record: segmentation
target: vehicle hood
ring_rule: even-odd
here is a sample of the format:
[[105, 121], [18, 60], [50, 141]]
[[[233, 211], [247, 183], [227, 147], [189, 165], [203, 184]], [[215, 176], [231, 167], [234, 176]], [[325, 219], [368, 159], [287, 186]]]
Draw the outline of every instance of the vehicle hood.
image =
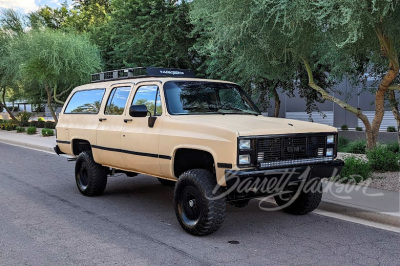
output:
[[253, 136], [258, 135], [281, 134], [311, 133], [324, 132], [337, 132], [337, 129], [333, 127], [321, 124], [289, 119], [250, 115], [234, 115], [230, 114], [222, 115], [216, 115], [179, 115], [171, 116], [172, 119], [187, 121], [192, 125], [197, 123], [203, 126], [207, 125], [210, 126], [228, 129], [237, 132], [238, 136]]

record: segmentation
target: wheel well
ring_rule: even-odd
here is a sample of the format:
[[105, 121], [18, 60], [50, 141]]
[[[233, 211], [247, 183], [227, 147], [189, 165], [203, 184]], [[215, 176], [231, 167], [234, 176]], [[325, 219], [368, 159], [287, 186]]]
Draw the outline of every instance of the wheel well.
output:
[[174, 159], [174, 174], [178, 179], [180, 175], [186, 171], [193, 169], [205, 169], [213, 173], [215, 172], [214, 160], [212, 155], [208, 152], [200, 150], [190, 149], [180, 149], [176, 151]]
[[75, 139], [72, 141], [72, 145], [73, 153], [74, 155], [78, 155], [82, 152], [87, 150], [91, 150], [91, 146], [89, 142], [85, 140], [79, 139]]

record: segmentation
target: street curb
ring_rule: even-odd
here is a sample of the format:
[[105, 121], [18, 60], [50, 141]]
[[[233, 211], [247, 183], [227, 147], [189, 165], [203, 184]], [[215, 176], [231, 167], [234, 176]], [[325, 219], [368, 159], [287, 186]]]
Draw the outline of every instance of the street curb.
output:
[[15, 145], [17, 146], [30, 148], [40, 150], [48, 152], [54, 152], [54, 148], [53, 147], [49, 147], [41, 145], [34, 144], [26, 142], [18, 141], [7, 139], [1, 139], [0, 137], [0, 142], [8, 144]]
[[400, 216], [393, 213], [385, 212], [375, 212], [368, 210], [357, 208], [351, 206], [338, 204], [328, 201], [322, 201], [319, 206], [318, 209], [329, 212], [335, 213], [354, 218], [356, 218], [368, 221], [382, 224], [390, 226], [399, 227], [400, 229]]

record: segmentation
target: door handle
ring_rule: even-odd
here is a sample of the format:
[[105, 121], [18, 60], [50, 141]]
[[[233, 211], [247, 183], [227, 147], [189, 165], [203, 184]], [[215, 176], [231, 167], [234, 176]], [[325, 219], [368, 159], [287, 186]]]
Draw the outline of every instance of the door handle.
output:
[[99, 118], [100, 123], [101, 122], [107, 120], [106, 118]]
[[131, 119], [124, 119], [124, 121], [123, 119], [124, 123], [130, 122], [134, 120]]

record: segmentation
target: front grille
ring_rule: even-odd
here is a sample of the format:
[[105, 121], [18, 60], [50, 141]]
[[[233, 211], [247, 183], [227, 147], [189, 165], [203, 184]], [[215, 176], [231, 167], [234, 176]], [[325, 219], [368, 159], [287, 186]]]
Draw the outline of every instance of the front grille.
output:
[[307, 163], [311, 160], [304, 160], [307, 159], [313, 159], [324, 156], [326, 151], [326, 135], [309, 135], [305, 136], [283, 137], [269, 138], [261, 138], [257, 139], [257, 160], [260, 165], [268, 165], [272, 162], [282, 161], [285, 162], [295, 162], [301, 164], [301, 162]]

